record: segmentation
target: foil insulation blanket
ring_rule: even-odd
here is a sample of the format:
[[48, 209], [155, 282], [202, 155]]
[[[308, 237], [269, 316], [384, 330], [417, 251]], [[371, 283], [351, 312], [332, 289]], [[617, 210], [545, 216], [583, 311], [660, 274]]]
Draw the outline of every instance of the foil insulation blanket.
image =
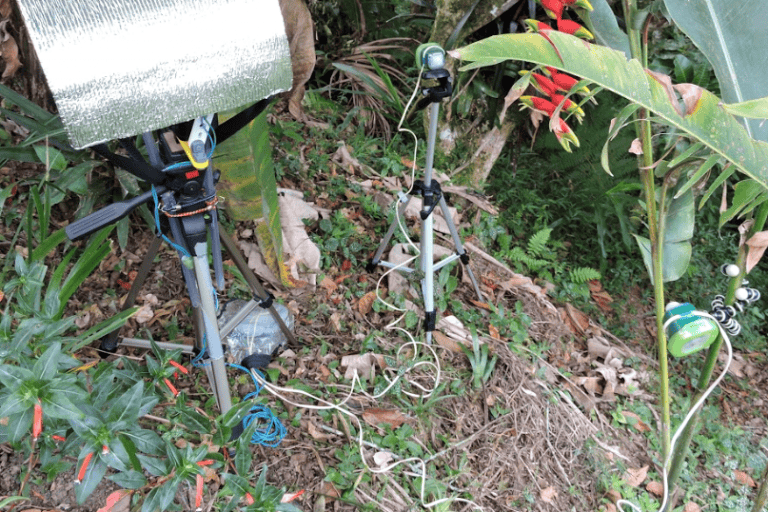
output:
[[241, 107], [290, 88], [292, 77], [290, 52], [278, 0], [80, 0], [69, 2], [55, 2], [48, 0], [17, 0], [65, 127], [73, 145], [80, 148], [113, 139], [131, 136], [208, 114]]

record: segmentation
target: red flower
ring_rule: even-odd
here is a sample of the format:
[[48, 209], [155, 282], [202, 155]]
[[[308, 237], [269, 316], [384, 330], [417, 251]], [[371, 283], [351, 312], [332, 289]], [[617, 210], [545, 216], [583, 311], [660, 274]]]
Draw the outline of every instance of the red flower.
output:
[[594, 35], [585, 28], [579, 24], [571, 20], [565, 19], [558, 19], [557, 27], [559, 31], [585, 39], [594, 39]]
[[546, 114], [547, 116], [551, 116], [558, 106], [546, 99], [534, 96], [522, 96], [519, 98], [523, 105]]
[[76, 484], [80, 484], [86, 475], [87, 469], [92, 458], [94, 452], [89, 452], [84, 458], [81, 466], [78, 473], [77, 478], [75, 481]]
[[551, 26], [546, 23], [533, 19], [526, 19], [525, 22], [528, 28], [528, 31], [534, 33], [544, 33], [555, 30]]
[[566, 122], [559, 118], [555, 123], [551, 123], [552, 130], [561, 146], [568, 152], [571, 152], [570, 144], [572, 144], [578, 148], [580, 144], [578, 139]]
[[551, 80], [545, 76], [537, 73], [532, 73], [535, 84], [540, 91], [549, 96], [556, 94], [558, 89], [555, 83]]
[[189, 371], [189, 370], [184, 366], [174, 360], [168, 360], [169, 364], [173, 366], [183, 373], [188, 375]]
[[564, 7], [562, 0], [540, 0], [542, 5], [546, 12], [549, 17], [555, 19], [561, 19]]
[[563, 108], [566, 112], [574, 114], [577, 118], [583, 117], [584, 111], [575, 103], [571, 100], [559, 94], [552, 94], [551, 97], [552, 103], [558, 105], [563, 104]]
[[42, 431], [43, 423], [43, 412], [41, 402], [38, 398], [38, 400], [34, 406], [33, 423], [32, 432], [33, 440], [36, 441], [40, 435]]
[[175, 398], [177, 396], [179, 392], [178, 391], [168, 378], [165, 378], [164, 381], [167, 386]]
[[202, 511], [202, 505], [203, 489], [204, 479], [202, 474], [196, 474], [196, 486], [195, 503], [196, 511]]

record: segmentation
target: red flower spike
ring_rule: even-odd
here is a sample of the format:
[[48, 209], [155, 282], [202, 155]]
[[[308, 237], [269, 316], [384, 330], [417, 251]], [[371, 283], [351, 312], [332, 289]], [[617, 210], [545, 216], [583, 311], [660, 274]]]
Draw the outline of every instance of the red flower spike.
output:
[[202, 474], [196, 474], [196, 489], [195, 502], [196, 512], [202, 511], [202, 505], [203, 489], [204, 479]]
[[179, 393], [178, 391], [168, 378], [165, 378], [164, 381], [167, 386], [175, 398]]
[[207, 460], [202, 460], [197, 462], [197, 465], [201, 467], [212, 465], [214, 462], [214, 460], [210, 459], [205, 459]]
[[582, 8], [589, 11], [593, 11], [593, 7], [588, 0], [562, 0], [565, 6]]
[[578, 117], [583, 117], [584, 111], [575, 103], [571, 100], [559, 94], [552, 94], [551, 97], [552, 103], [558, 105], [563, 104], [563, 110], [569, 113], [572, 113]]
[[177, 362], [173, 360], [169, 360], [169, 364], [171, 365], [184, 374], [188, 374], [189, 370], [184, 366]]
[[36, 441], [42, 432], [43, 422], [43, 412], [41, 402], [38, 398], [38, 402], [34, 404], [33, 424], [32, 431], [33, 441]]
[[252, 495], [248, 492], [246, 492], [244, 497], [245, 499], [246, 505], [250, 505], [254, 503], [255, 501]]
[[76, 479], [74, 484], [80, 484], [85, 477], [88, 467], [93, 455], [93, 452], [89, 452], [84, 458]]
[[534, 80], [534, 84], [540, 91], [549, 96], [557, 93], [557, 87], [555, 83], [551, 80], [545, 76], [537, 73], [531, 73]]
[[578, 139], [566, 122], [558, 118], [553, 127], [552, 130], [561, 146], [568, 152], [572, 152], [570, 146], [572, 144], [577, 147], [581, 146]]
[[522, 104], [528, 107], [542, 112], [549, 116], [553, 114], [557, 106], [553, 103], [543, 98], [532, 96], [521, 96], [519, 99]]
[[529, 32], [536, 33], [544, 33], [555, 30], [551, 26], [546, 23], [533, 19], [526, 19], [525, 23]]
[[66, 440], [66, 438], [58, 435], [52, 435], [51, 437], [54, 441], [61, 442], [65, 442]]
[[562, 0], [540, 0], [541, 4], [544, 8], [546, 12], [549, 17], [554, 19], [561, 20], [563, 12], [564, 4]]
[[107, 445], [103, 445], [102, 448], [102, 455], [106, 455], [110, 453], [110, 450], [108, 446]]
[[564, 33], [570, 34], [583, 39], [594, 39], [594, 35], [585, 28], [579, 24], [571, 20], [563, 19], [558, 19], [558, 30]]

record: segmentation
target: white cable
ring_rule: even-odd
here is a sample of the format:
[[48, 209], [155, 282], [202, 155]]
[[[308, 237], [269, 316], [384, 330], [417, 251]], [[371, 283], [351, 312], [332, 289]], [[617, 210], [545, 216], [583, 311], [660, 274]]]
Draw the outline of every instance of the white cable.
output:
[[[450, 502], [457, 502], [466, 503], [481, 511], [484, 509], [472, 501], [462, 498], [441, 498], [431, 502], [425, 502], [426, 492], [427, 470], [426, 463], [423, 459], [416, 457], [405, 458], [379, 468], [372, 467], [367, 463], [364, 452], [363, 428], [360, 419], [353, 413], [342, 407], [352, 396], [357, 384], [362, 386], [356, 369], [353, 376], [350, 391], [340, 403], [335, 404], [299, 389], [284, 388], [267, 382], [257, 371], [251, 370], [252, 374], [262, 387], [282, 401], [297, 407], [314, 410], [335, 410], [353, 419], [357, 425], [358, 435], [358, 448], [361, 459], [366, 468], [373, 473], [385, 473], [402, 464], [413, 463], [421, 467], [420, 502], [426, 508], [432, 508], [440, 504]], [[410, 384], [428, 392], [424, 394], [403, 393], [413, 397], [426, 398], [430, 397], [438, 387], [440, 375], [440, 364], [434, 349], [426, 344], [411, 339], [398, 350], [398, 355], [405, 346], [413, 345], [414, 347], [423, 346], [428, 347], [436, 363], [419, 362], [414, 365], [406, 372], [424, 365], [433, 366], [437, 371], [433, 388], [428, 390], [419, 384], [409, 380]], [[372, 395], [363, 390], [362, 394], [372, 399], [379, 398], [388, 392], [405, 374], [401, 374], [392, 380], [387, 379], [389, 384], [384, 390]], [[299, 394], [326, 405], [300, 404], [286, 397], [287, 393]]]
[[[694, 311], [691, 313], [698, 316], [712, 319], [718, 327], [721, 336], [727, 348], [727, 358], [722, 372], [706, 391], [692, 407], [682, 422], [678, 427], [671, 441], [669, 454], [664, 462], [662, 469], [663, 485], [663, 501], [657, 512], [665, 511], [669, 495], [667, 468], [674, 452], [674, 448], [679, 437], [693, 416], [703, 403], [720, 383], [725, 376], [732, 362], [733, 356], [733, 350], [729, 337], [724, 329], [717, 320], [707, 313], [700, 311]], [[641, 508], [634, 503], [623, 499], [615, 502], [619, 512], [624, 512], [623, 505], [629, 506], [636, 512], [643, 512]], [[664, 331], [670, 323], [679, 319], [681, 315], [675, 315], [668, 319], [663, 326]]]

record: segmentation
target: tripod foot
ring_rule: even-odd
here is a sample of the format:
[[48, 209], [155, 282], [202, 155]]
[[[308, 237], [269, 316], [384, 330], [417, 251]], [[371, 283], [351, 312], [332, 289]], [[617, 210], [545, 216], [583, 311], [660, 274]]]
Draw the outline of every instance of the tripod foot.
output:
[[108, 335], [102, 338], [100, 345], [97, 351], [101, 359], [105, 359], [110, 356], [115, 354], [117, 348], [119, 344], [119, 339], [115, 336]]

